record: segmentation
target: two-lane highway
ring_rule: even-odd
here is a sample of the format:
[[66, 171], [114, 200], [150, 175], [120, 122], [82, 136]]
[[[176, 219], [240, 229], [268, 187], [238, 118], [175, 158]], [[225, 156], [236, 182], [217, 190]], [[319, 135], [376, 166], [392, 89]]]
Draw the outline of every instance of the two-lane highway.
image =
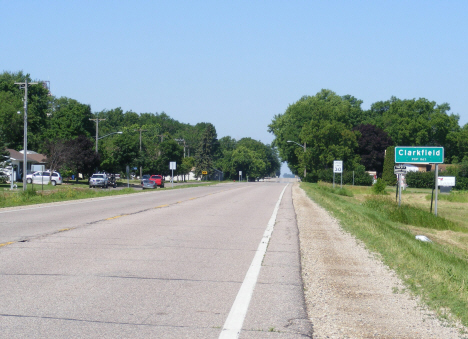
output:
[[[312, 333], [304, 307], [296, 220], [291, 198], [291, 185], [280, 183], [233, 183], [213, 186], [148, 193], [5, 210], [0, 210], [0, 260], [0, 325], [2, 336], [12, 338], [217, 338], [221, 336], [247, 338], [304, 338]], [[267, 251], [261, 257], [250, 297], [244, 290], [251, 282], [261, 246]], [[240, 324], [239, 334], [232, 330], [232, 324]], [[272, 232], [269, 239], [269, 226]]]

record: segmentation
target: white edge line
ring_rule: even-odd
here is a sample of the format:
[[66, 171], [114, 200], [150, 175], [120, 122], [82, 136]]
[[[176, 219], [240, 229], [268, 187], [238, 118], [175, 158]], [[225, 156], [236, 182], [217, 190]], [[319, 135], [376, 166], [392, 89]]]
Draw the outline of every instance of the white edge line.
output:
[[276, 220], [276, 218], [283, 195], [289, 183], [284, 188], [277, 202], [274, 210], [252, 262], [241, 286], [220, 334], [219, 339], [227, 339], [238, 338], [242, 329], [242, 326], [246, 316], [250, 302], [260, 271], [262, 262], [268, 246], [274, 227]]

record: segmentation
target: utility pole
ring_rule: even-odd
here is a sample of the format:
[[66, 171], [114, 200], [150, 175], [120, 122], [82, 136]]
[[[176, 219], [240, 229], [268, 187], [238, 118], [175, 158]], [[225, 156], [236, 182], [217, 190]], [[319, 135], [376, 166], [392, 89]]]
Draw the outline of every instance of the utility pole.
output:
[[306, 142], [304, 142], [304, 148], [303, 146], [304, 150], [304, 180], [305, 182], [306, 174], [306, 158], [305, 160], [306, 152]]
[[[160, 134], [162, 135], [155, 135], [161, 137], [161, 144], [163, 141], [163, 137], [164, 139], [165, 134]], [[158, 156], [161, 156], [161, 151], [159, 148]]]
[[26, 179], [27, 171], [27, 108], [28, 98], [27, 94], [28, 90], [28, 85], [39, 84], [36, 82], [28, 83], [28, 81], [26, 77], [25, 82], [21, 83], [14, 83], [20, 85], [20, 89], [25, 89], [24, 108], [24, 147], [23, 153], [24, 151], [23, 162], [23, 190], [24, 192], [27, 188], [27, 177]]
[[180, 146], [180, 142], [183, 142], [184, 152], [184, 159], [186, 156], [186, 143], [185, 139], [175, 139], [175, 142], [176, 140], [179, 144]]
[[91, 118], [88, 120], [93, 121], [97, 122], [96, 123], [96, 140], [95, 151], [97, 155], [98, 153], [98, 131], [99, 121], [104, 121], [107, 119], [98, 119], [100, 118], [92, 119]]
[[[140, 152], [141, 154], [142, 146], [142, 132], [146, 132], [148, 130], [142, 130], [141, 128], [137, 130], [134, 131], [138, 131], [140, 135]], [[142, 177], [142, 167], [140, 164], [140, 180]]]

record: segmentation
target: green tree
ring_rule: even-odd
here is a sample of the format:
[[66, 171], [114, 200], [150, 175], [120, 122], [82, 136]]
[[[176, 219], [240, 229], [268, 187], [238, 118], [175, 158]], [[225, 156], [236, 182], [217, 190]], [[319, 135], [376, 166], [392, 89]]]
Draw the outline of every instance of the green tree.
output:
[[215, 127], [211, 124], [207, 124], [200, 141], [195, 158], [196, 169], [195, 173], [197, 177], [201, 176], [202, 171], [207, 171], [210, 176], [213, 172], [213, 158], [216, 153], [219, 146]]
[[388, 185], [396, 185], [397, 181], [396, 176], [394, 173], [395, 159], [395, 146], [391, 146], [389, 147], [388, 147], [385, 154], [383, 171], [382, 178], [387, 184]]
[[407, 100], [403, 100], [393, 97], [389, 101], [372, 103], [368, 116], [372, 117], [372, 123], [387, 132], [396, 146], [444, 146], [447, 142], [447, 135], [451, 132], [455, 132], [460, 129], [458, 123], [459, 115], [449, 114], [450, 106], [445, 103], [438, 105], [434, 102], [424, 98]]
[[123, 134], [118, 134], [107, 137], [99, 141], [100, 142], [99, 151], [101, 160], [100, 169], [113, 173], [125, 172], [127, 164], [131, 168], [136, 166], [136, 159], [138, 158], [139, 150], [139, 140], [138, 136], [127, 129], [123, 129]]
[[184, 182], [186, 180], [185, 177], [186, 176], [188, 176], [192, 169], [195, 165], [195, 158], [193, 157], [186, 157], [182, 159], [182, 163], [179, 167], [178, 165], [178, 171], [177, 173], [184, 176]]
[[[28, 79], [28, 82], [33, 82], [28, 74], [21, 72], [14, 73], [4, 72], [0, 76], [0, 124], [8, 147], [18, 150], [23, 149], [24, 113], [23, 101], [24, 95], [24, 90], [20, 89], [19, 85], [15, 85], [15, 82], [24, 82]], [[37, 81], [39, 84], [28, 86], [28, 149], [39, 150], [44, 142], [43, 132], [46, 130], [46, 122], [49, 99], [49, 92], [42, 82]]]
[[254, 180], [257, 178], [263, 177], [266, 167], [266, 163], [262, 160], [259, 154], [251, 150], [244, 146], [239, 146], [232, 152], [231, 163], [231, 173], [239, 173], [241, 171], [244, 178], [249, 177], [249, 180]]
[[[170, 162], [176, 162], [178, 168], [181, 166], [183, 157], [183, 149], [174, 139], [168, 138], [162, 142], [159, 147], [159, 154], [152, 163], [151, 169], [152, 169], [151, 173], [156, 173], [165, 176], [169, 176], [172, 172], [169, 168]], [[174, 173], [177, 174], [177, 172]]]
[[59, 98], [51, 98], [47, 130], [44, 135], [47, 140], [53, 140], [57, 139], [66, 140], [70, 140], [82, 135], [89, 137], [94, 136], [95, 127], [95, 123], [89, 119], [93, 118], [90, 106], [80, 103], [76, 100], [64, 97]]
[[[352, 160], [351, 165], [356, 162], [351, 154], [355, 145], [355, 137], [351, 131], [355, 124], [361, 123], [365, 116], [360, 107], [361, 101], [349, 95], [342, 97], [329, 90], [322, 90], [314, 96], [305, 96], [292, 105], [288, 107], [284, 114], [276, 115], [269, 127], [269, 131], [275, 135], [273, 146], [277, 147], [282, 161], [287, 161], [289, 167], [295, 174], [302, 175], [306, 163], [309, 171], [317, 171], [325, 166], [330, 166], [330, 159], [345, 156]], [[293, 143], [287, 141], [292, 141], [302, 144], [307, 143], [307, 151], [304, 155], [304, 150]], [[325, 138], [325, 140], [317, 140], [316, 137]], [[318, 147], [316, 150], [308, 145]], [[319, 154], [318, 150], [327, 152]], [[332, 147], [328, 150], [327, 144]], [[339, 127], [338, 131], [332, 130]], [[338, 139], [333, 139], [334, 135]], [[339, 139], [344, 136], [344, 140]], [[331, 135], [327, 135], [330, 131]]]
[[307, 171], [313, 178], [315, 173], [323, 169], [332, 168], [334, 160], [343, 160], [344, 169], [351, 170], [360, 164], [360, 158], [356, 151], [358, 147], [357, 137], [356, 133], [348, 129], [344, 123], [334, 120], [322, 119], [324, 120], [312, 120], [304, 126], [301, 135], [301, 140], [305, 141], [307, 146], [305, 152], [301, 149], [295, 151], [299, 152], [298, 157], [302, 157], [302, 163], [307, 165]]

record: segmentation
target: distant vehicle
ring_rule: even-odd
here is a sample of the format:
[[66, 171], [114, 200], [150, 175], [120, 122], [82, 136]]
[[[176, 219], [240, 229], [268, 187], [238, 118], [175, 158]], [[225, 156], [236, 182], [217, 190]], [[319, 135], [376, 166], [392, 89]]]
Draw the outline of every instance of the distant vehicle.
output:
[[116, 178], [114, 174], [111, 174], [109, 178], [108, 176], [108, 185], [113, 187], [114, 188], [118, 187], [117, 186]]
[[154, 181], [147, 179], [143, 179], [142, 182], [142, 189], [156, 189], [157, 187], [156, 183]]
[[141, 182], [139, 183], [143, 184], [143, 180], [145, 179], [149, 179], [150, 177], [150, 175], [143, 175], [141, 179]]
[[164, 178], [160, 175], [151, 175], [149, 179], [150, 180], [155, 182], [157, 186], [161, 187], [162, 189], [164, 186]]
[[27, 183], [32, 184], [30, 183], [39, 184], [47, 184], [50, 182], [53, 186], [57, 185], [61, 185], [63, 182], [63, 180], [59, 172], [53, 172], [51, 177], [51, 175], [50, 171], [37, 171], [35, 172], [27, 175], [26, 178]]
[[106, 174], [93, 174], [90, 179], [89, 182], [89, 188], [96, 187], [100, 187], [107, 188], [108, 186], [108, 178]]
[[121, 175], [119, 173], [115, 173], [117, 174], [114, 174], [116, 180], [120, 180], [121, 179]]

